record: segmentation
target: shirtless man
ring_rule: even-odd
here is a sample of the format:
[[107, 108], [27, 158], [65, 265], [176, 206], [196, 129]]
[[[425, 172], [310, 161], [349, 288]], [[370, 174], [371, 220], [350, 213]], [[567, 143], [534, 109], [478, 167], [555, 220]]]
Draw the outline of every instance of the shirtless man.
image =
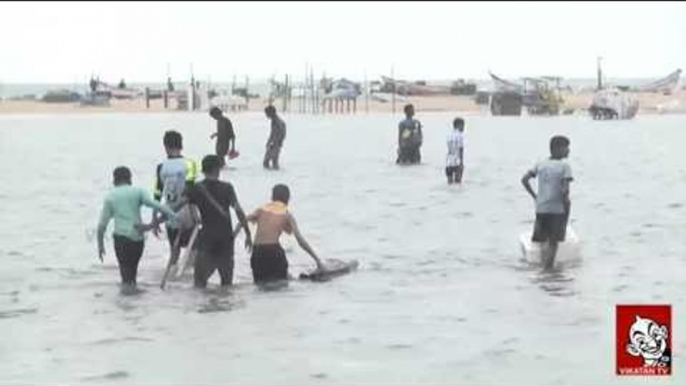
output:
[[[279, 184], [273, 187], [272, 202], [256, 210], [247, 217], [247, 221], [258, 224], [255, 236], [251, 259], [251, 266], [255, 283], [262, 283], [271, 281], [288, 279], [288, 262], [284, 251], [279, 242], [279, 238], [282, 232], [294, 235], [300, 247], [304, 249], [314, 260], [318, 270], [322, 270], [322, 263], [300, 232], [294, 217], [288, 210], [288, 204], [290, 196], [289, 188], [285, 185]], [[236, 227], [235, 234], [241, 228]]]

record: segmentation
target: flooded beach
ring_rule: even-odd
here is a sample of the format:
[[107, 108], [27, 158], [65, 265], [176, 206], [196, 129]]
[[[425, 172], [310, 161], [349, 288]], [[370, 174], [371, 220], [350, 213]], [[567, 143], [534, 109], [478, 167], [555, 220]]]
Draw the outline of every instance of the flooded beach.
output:
[[[156, 164], [165, 158], [162, 134], [172, 128], [184, 135], [184, 155], [199, 160], [214, 150], [214, 122], [204, 113], [0, 115], [0, 261], [0, 384], [380, 384], [684, 384], [684, 312], [686, 308], [683, 275], [686, 270], [686, 164], [681, 145], [686, 141], [686, 116], [640, 116], [630, 121], [594, 121], [589, 117], [513, 118], [465, 114], [465, 183], [449, 187], [445, 180], [445, 140], [455, 113], [425, 113], [417, 105], [417, 117], [425, 125], [421, 165], [395, 165], [398, 114], [380, 113], [341, 116], [283, 115], [288, 127], [279, 171], [264, 171], [261, 164], [269, 123], [261, 113], [231, 114], [241, 155], [222, 171], [221, 179], [233, 183], [242, 207], [248, 212], [269, 201], [272, 185], [285, 182], [291, 189], [291, 206], [302, 231], [322, 258], [357, 259], [361, 265], [354, 273], [323, 283], [295, 281], [279, 291], [262, 291], [254, 287], [242, 235], [236, 239], [236, 286], [220, 290], [216, 274], [206, 292], [192, 289], [192, 278], [169, 282], [166, 291], [158, 289], [167, 260], [167, 241], [148, 234], [138, 280], [143, 294], [121, 296], [109, 225], [104, 265], [98, 261], [94, 233], [103, 197], [111, 186], [111, 170], [120, 164], [131, 167], [134, 185], [152, 190]], [[557, 133], [571, 138], [570, 164], [573, 170], [571, 222], [582, 243], [582, 262], [548, 274], [522, 260], [517, 237], [533, 227], [534, 205], [519, 180], [535, 162], [548, 156], [548, 139]], [[617, 304], [672, 304], [674, 372], [670, 378], [627, 379], [615, 376], [615, 308]], [[291, 237], [283, 241], [293, 277], [312, 268], [311, 261]]]

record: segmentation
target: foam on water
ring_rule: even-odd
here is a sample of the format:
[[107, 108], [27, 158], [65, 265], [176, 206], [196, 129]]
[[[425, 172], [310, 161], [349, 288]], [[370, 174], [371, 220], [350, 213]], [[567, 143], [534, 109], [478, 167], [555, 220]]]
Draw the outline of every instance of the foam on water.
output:
[[[453, 115], [418, 113], [426, 131], [422, 166], [400, 167], [394, 164], [398, 116], [379, 114], [337, 117], [287, 115], [288, 135], [282, 155], [283, 171], [265, 172], [260, 165], [269, 126], [262, 114], [246, 113], [232, 117], [241, 154], [221, 176], [235, 185], [242, 207], [249, 211], [268, 201], [272, 184], [284, 182], [292, 188], [292, 209], [306, 237], [322, 257], [360, 260], [357, 272], [323, 283], [292, 281], [285, 287], [267, 290], [252, 286], [248, 255], [240, 235], [236, 247], [236, 286], [228, 291], [216, 289], [217, 277], [207, 291], [192, 290], [189, 276], [169, 283], [164, 292], [158, 288], [166, 263], [166, 241], [149, 236], [139, 272], [140, 294], [120, 294], [118, 271], [110, 240], [104, 264], [99, 263], [92, 232], [115, 165], [129, 165], [136, 186], [152, 187], [156, 163], [165, 156], [160, 142], [164, 131], [175, 127], [184, 134], [184, 154], [199, 159], [215, 147], [208, 138], [215, 128], [206, 114], [121, 114], [0, 117], [0, 173], [3, 177], [0, 231], [0, 355], [3, 366], [0, 383], [173, 384], [358, 384], [363, 383], [492, 384], [497, 383], [620, 384], [614, 373], [614, 308], [619, 303], [671, 303], [676, 311], [686, 306], [682, 282], [686, 263], [684, 199], [686, 169], [681, 148], [686, 139], [686, 117], [643, 117], [621, 122], [597, 122], [581, 117], [515, 119], [473, 116], [467, 120], [464, 185], [448, 187], [444, 180], [445, 136]], [[560, 133], [571, 137], [573, 224], [583, 244], [581, 265], [545, 273], [521, 260], [518, 237], [533, 221], [533, 205], [518, 179], [536, 160], [546, 156], [549, 136]], [[312, 267], [312, 262], [291, 238], [284, 241], [294, 277]], [[652, 384], [685, 384], [682, 371]], [[681, 335], [674, 334], [675, 351], [686, 348]], [[684, 368], [686, 357], [675, 355], [675, 368]], [[686, 327], [679, 317], [672, 325], [676, 332]]]

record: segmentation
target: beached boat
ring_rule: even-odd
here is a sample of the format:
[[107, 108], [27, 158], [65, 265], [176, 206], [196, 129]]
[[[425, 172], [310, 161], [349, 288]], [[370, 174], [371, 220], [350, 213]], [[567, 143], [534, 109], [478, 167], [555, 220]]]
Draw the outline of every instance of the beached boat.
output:
[[524, 93], [524, 86], [504, 79], [497, 76], [489, 71], [489, 74], [493, 80], [494, 84], [496, 90], [502, 92], [509, 92]]
[[327, 79], [322, 82], [324, 87], [324, 99], [335, 99], [340, 98], [345, 99], [356, 98], [361, 95], [361, 84], [353, 82], [344, 78], [336, 80]]
[[658, 92], [666, 94], [671, 94], [673, 90], [677, 87], [680, 79], [681, 69], [676, 70], [665, 77], [656, 81], [630, 89], [631, 91], [646, 92]]
[[383, 103], [391, 103], [395, 97], [396, 102], [401, 103], [407, 102], [409, 100], [405, 96], [401, 95], [395, 94], [395, 96], [391, 93], [381, 92], [375, 92], [370, 94], [371, 99]]
[[65, 103], [78, 102], [81, 98], [80, 94], [67, 89], [62, 89], [58, 90], [49, 91], [43, 96], [41, 100], [48, 103]]
[[420, 96], [433, 95], [451, 95], [451, 86], [429, 85], [424, 81], [420, 81], [410, 82], [402, 80], [399, 80], [384, 76], [381, 76], [382, 80], [382, 84], [380, 90], [381, 92], [390, 93], [396, 92], [394, 93], [405, 95], [416, 95]]

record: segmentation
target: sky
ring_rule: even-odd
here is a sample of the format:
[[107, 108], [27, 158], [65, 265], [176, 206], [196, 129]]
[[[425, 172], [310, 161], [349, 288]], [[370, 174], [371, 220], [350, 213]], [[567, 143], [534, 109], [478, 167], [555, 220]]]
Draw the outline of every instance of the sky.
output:
[[317, 77], [322, 75], [372, 80], [392, 72], [400, 79], [486, 79], [489, 70], [503, 77], [554, 75], [570, 78], [595, 78], [597, 57], [601, 55], [604, 73], [611, 78], [657, 78], [686, 65], [686, 3], [660, 2], [250, 2], [0, 2], [0, 83], [51, 83], [80, 81], [95, 73], [103, 80], [114, 82], [122, 78], [130, 82], [163, 82], [169, 73], [175, 81], [188, 79], [192, 70], [197, 79], [229, 82], [234, 76], [266, 79], [272, 76], [282, 78], [286, 74], [301, 78], [309, 67]]

